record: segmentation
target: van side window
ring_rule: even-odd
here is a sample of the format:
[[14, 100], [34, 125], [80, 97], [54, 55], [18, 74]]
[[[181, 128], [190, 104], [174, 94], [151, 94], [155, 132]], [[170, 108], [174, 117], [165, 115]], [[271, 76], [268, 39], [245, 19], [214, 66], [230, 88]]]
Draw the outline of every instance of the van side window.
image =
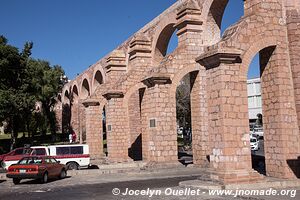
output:
[[59, 155], [65, 155], [70, 154], [69, 147], [56, 147], [56, 154]]
[[38, 149], [34, 149], [32, 153], [32, 155], [46, 155], [46, 150], [42, 148], [36, 148]]
[[83, 154], [83, 147], [81, 146], [77, 146], [79, 147], [71, 147], [71, 154]]
[[56, 150], [56, 154], [59, 155], [77, 154], [83, 154], [83, 146], [77, 146], [73, 147], [57, 147]]

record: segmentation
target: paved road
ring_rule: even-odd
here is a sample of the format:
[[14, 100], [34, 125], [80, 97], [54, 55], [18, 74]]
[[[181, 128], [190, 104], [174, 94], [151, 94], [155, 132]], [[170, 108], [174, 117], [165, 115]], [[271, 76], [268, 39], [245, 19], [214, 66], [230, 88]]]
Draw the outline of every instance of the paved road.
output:
[[[172, 178], [156, 179], [132, 181], [126, 181], [114, 183], [102, 183], [86, 184], [84, 180], [81, 184], [77, 182], [72, 185], [65, 185], [64, 182], [68, 182], [80, 179], [70, 178], [63, 180], [55, 180], [47, 184], [40, 184], [35, 181], [31, 181], [23, 182], [21, 185], [15, 186], [11, 184], [4, 183], [0, 183], [0, 188], [2, 184], [9, 185], [7, 189], [0, 189], [0, 200], [35, 200], [39, 199], [56, 200], [64, 199], [65, 200], [131, 200], [135, 199], [140, 200], [152, 199], [156, 200], [165, 200], [169, 199], [174, 200], [203, 200], [215, 200], [222, 199], [229, 200], [233, 199], [242, 200], [279, 200], [300, 199], [300, 190], [297, 191], [297, 196], [293, 198], [289, 196], [280, 196], [240, 197], [233, 198], [233, 196], [210, 196], [206, 190], [206, 193], [201, 192], [198, 196], [186, 195], [180, 196], [163, 194], [167, 189], [170, 191], [181, 191], [185, 188], [179, 188], [177, 184], [181, 181], [196, 179], [193, 177], [183, 177], [179, 178]], [[157, 191], [163, 191], [161, 195], [155, 195], [150, 198], [149, 195], [138, 196], [126, 195], [121, 195], [128, 189], [133, 190], [145, 190], [149, 189]], [[113, 188], [118, 188], [119, 190], [113, 190], [122, 192], [120, 195], [112, 195]], [[97, 178], [101, 179], [101, 175]]]

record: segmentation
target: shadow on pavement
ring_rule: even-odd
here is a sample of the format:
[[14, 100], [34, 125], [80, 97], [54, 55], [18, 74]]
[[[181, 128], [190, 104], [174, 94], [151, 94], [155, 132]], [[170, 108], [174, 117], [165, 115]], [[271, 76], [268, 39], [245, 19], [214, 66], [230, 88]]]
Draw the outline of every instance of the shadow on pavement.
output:
[[[37, 179], [33, 180], [29, 180], [23, 179], [25, 180], [21, 181], [20, 185], [31, 184], [43, 184], [40, 182], [41, 181]], [[49, 179], [47, 183], [43, 183], [46, 184], [62, 180], [64, 179]], [[71, 178], [71, 176], [67, 176], [65, 179]]]

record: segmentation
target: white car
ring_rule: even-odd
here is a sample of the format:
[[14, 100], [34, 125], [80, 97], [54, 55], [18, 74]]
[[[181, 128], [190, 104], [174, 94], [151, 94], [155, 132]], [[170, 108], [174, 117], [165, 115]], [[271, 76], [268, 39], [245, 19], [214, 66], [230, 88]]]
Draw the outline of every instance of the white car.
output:
[[258, 138], [262, 138], [264, 135], [263, 128], [262, 127], [258, 127], [253, 129], [253, 134], [257, 135]]
[[250, 137], [250, 142], [251, 150], [253, 151], [257, 151], [259, 148], [259, 142], [257, 138], [255, 137]]

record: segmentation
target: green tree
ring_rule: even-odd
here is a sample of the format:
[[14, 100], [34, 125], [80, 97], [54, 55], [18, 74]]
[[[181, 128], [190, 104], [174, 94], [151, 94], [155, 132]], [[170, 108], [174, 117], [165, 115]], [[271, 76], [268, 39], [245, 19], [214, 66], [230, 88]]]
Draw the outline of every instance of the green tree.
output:
[[[56, 118], [54, 110], [53, 111], [56, 101], [57, 93], [61, 90], [63, 86], [63, 82], [61, 77], [64, 75], [64, 72], [60, 66], [56, 65], [52, 67], [50, 66], [49, 62], [41, 60], [30, 59], [28, 63], [28, 67], [27, 69], [28, 75], [35, 94], [37, 102], [40, 102], [42, 106], [42, 113], [44, 114], [46, 122], [49, 125], [51, 133], [54, 136], [56, 133]], [[41, 131], [45, 134], [46, 130]]]
[[[7, 43], [7, 39], [3, 36], [0, 36], [0, 121], [7, 121], [9, 125], [11, 133], [11, 149], [15, 147], [17, 137], [20, 130], [26, 128], [29, 133], [32, 128], [36, 130], [37, 126], [42, 126], [45, 134], [48, 126], [54, 136], [56, 133], [56, 117], [53, 109], [56, 102], [57, 93], [61, 90], [65, 81], [60, 77], [64, 77], [64, 72], [60, 66], [50, 66], [49, 62], [41, 60], [36, 60], [30, 57], [31, 55], [32, 43], [26, 43], [23, 50], [20, 53], [17, 48], [12, 46]], [[37, 114], [35, 107], [36, 103], [41, 103], [42, 107], [42, 112]]]
[[2, 121], [6, 120], [8, 122], [11, 132], [11, 149], [14, 148], [19, 129], [22, 127], [26, 113], [30, 112], [33, 108], [35, 99], [30, 92], [28, 85], [23, 83], [26, 78], [26, 64], [29, 57], [31, 55], [32, 43], [26, 43], [22, 52], [20, 52], [17, 48], [7, 44], [7, 40], [4, 36], [0, 36], [0, 120]]

